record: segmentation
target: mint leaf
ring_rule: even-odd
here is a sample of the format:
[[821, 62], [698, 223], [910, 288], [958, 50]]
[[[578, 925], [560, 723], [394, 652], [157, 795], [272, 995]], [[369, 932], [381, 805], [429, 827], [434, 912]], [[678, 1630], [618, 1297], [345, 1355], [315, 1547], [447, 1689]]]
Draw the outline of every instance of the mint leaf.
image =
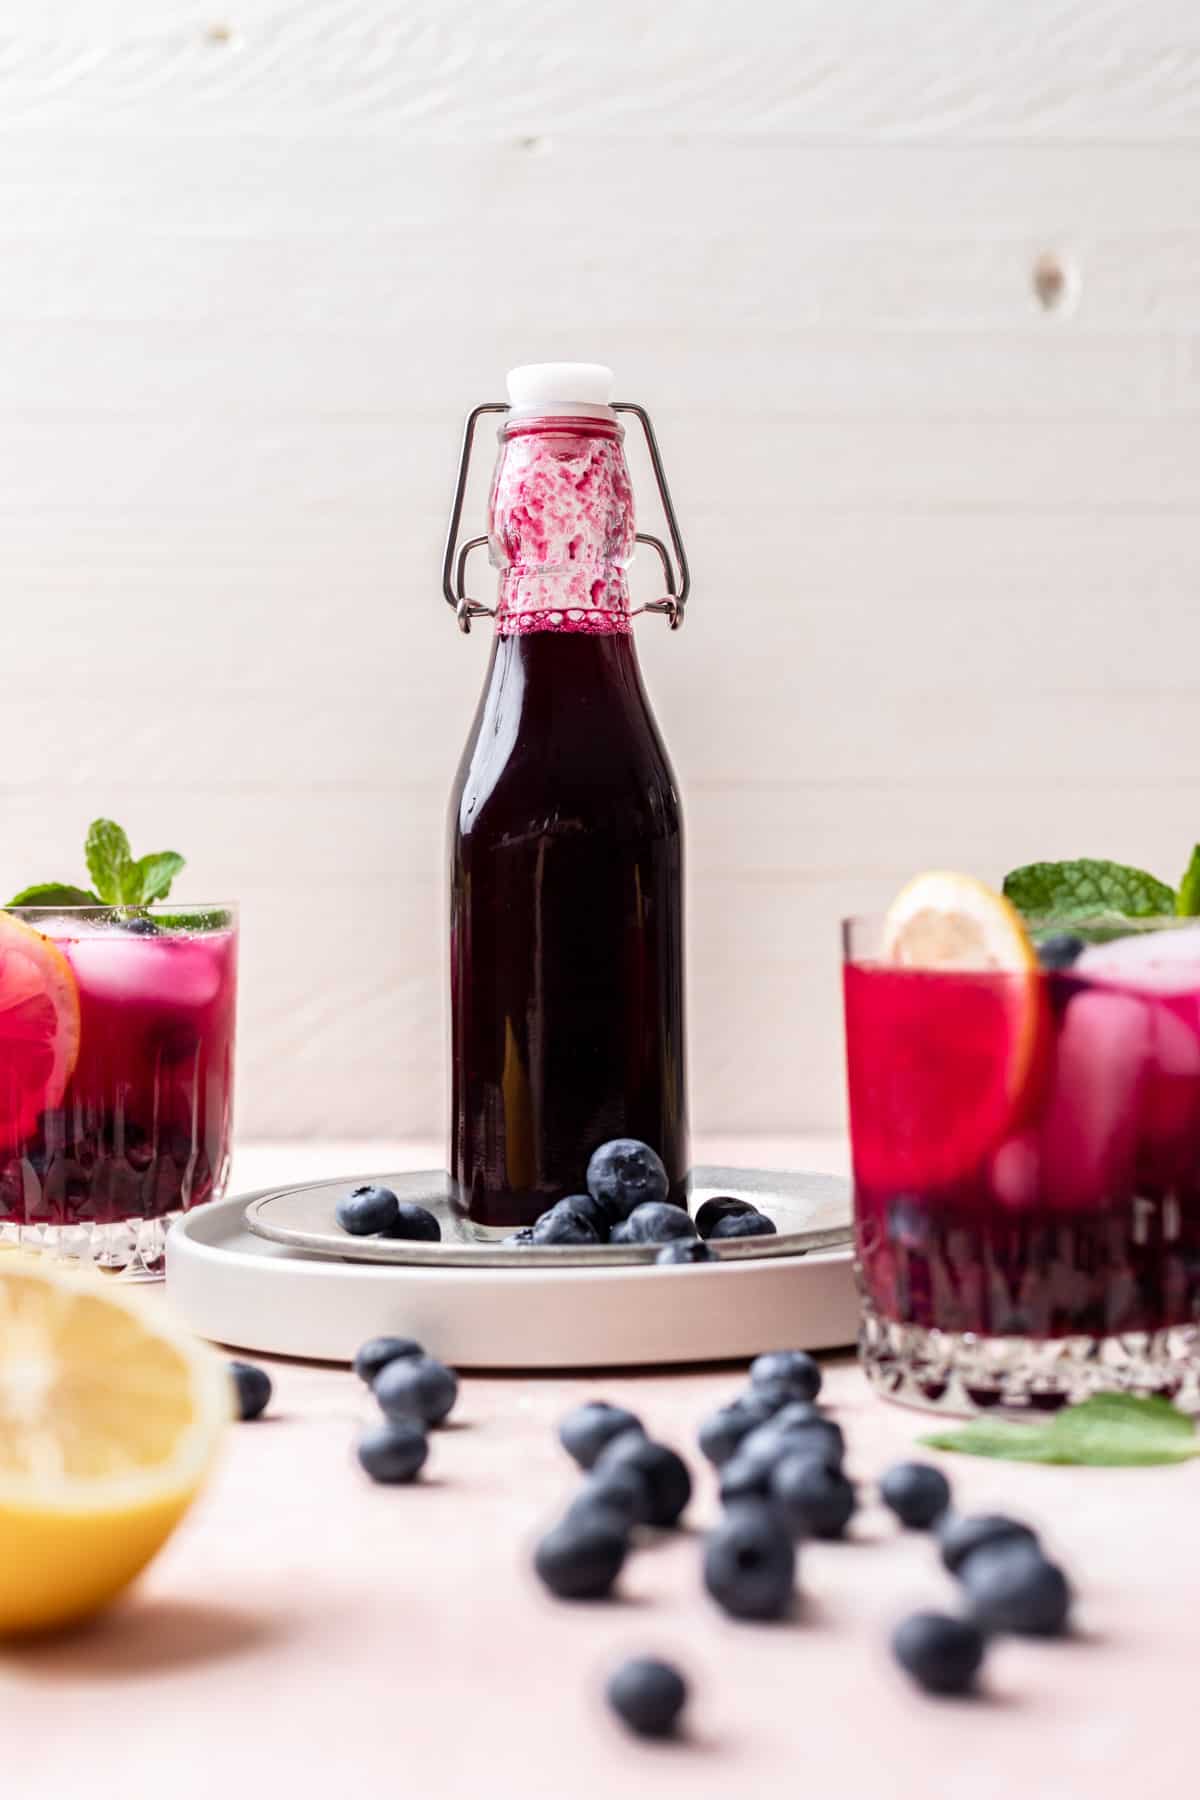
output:
[[1179, 916], [1191, 917], [1200, 915], [1200, 844], [1194, 848], [1187, 870], [1181, 881], [1176, 903], [1176, 911]]
[[1017, 869], [1005, 876], [1003, 892], [1026, 918], [1045, 925], [1070, 923], [1107, 913], [1131, 919], [1155, 917], [1173, 914], [1177, 905], [1174, 890], [1143, 871], [1105, 860], [1084, 858], [1069, 861], [1032, 863]]
[[1143, 1466], [1184, 1462], [1200, 1455], [1200, 1442], [1190, 1417], [1164, 1398], [1112, 1393], [1098, 1395], [1036, 1423], [1017, 1423], [981, 1418], [962, 1427], [926, 1437], [921, 1442], [932, 1448], [1004, 1460], [1094, 1466]]
[[33, 885], [22, 890], [8, 902], [9, 906], [53, 907], [98, 906], [102, 905], [100, 898], [95, 892], [68, 884], [50, 882]]
[[136, 903], [134, 867], [128, 839], [123, 829], [110, 820], [96, 819], [90, 825], [85, 844], [85, 853], [88, 869], [96, 889], [104, 902], [115, 905]]
[[175, 851], [164, 851], [143, 856], [132, 865], [132, 879], [137, 891], [131, 897], [131, 904], [145, 905], [168, 896], [173, 881], [185, 865], [185, 859]]

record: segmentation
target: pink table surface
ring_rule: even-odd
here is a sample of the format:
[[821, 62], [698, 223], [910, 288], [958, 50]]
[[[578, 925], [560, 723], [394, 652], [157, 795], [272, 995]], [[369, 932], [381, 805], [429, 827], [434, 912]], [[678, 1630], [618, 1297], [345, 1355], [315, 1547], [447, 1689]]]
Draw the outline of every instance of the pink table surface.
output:
[[[352, 1795], [578, 1797], [639, 1793], [699, 1800], [782, 1795], [899, 1800], [1150, 1800], [1191, 1791], [1193, 1699], [1200, 1642], [1200, 1469], [1068, 1470], [942, 1458], [962, 1507], [1010, 1509], [1038, 1524], [1077, 1578], [1079, 1634], [1065, 1645], [1002, 1642], [992, 1653], [981, 1698], [969, 1703], [922, 1699], [889, 1662], [886, 1638], [898, 1616], [954, 1596], [926, 1537], [900, 1533], [870, 1499], [846, 1544], [803, 1547], [796, 1616], [774, 1627], [731, 1623], [706, 1599], [699, 1578], [700, 1534], [716, 1512], [715, 1482], [694, 1449], [696, 1423], [744, 1379], [738, 1367], [600, 1377], [465, 1377], [453, 1425], [435, 1436], [425, 1479], [408, 1489], [375, 1488], [353, 1463], [354, 1437], [373, 1415], [370, 1399], [347, 1370], [275, 1362], [276, 1398], [267, 1419], [237, 1427], [217, 1477], [172, 1542], [120, 1609], [79, 1635], [0, 1654], [4, 1790], [14, 1795], [130, 1800]], [[555, 1440], [554, 1423], [573, 1403], [595, 1395], [632, 1405], [655, 1434], [689, 1452], [698, 1486], [685, 1529], [634, 1553], [612, 1603], [554, 1603], [530, 1574], [530, 1546], [568, 1500], [577, 1479]], [[628, 1739], [607, 1715], [599, 1690], [614, 1660], [645, 1651], [676, 1658], [695, 1685], [688, 1732], [680, 1743], [647, 1746]], [[850, 1356], [825, 1358], [827, 1398], [848, 1435], [850, 1471], [864, 1483], [914, 1446], [928, 1420], [870, 1397]], [[241, 1184], [367, 1164], [326, 1149], [242, 1159]], [[840, 1148], [807, 1144], [796, 1159], [836, 1166]]]

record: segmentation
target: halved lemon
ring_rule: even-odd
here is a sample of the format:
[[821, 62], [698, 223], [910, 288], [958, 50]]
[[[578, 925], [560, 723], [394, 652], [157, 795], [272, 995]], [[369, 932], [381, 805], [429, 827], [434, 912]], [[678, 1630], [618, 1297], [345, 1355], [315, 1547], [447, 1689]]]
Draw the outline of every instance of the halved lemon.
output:
[[16, 1143], [32, 1129], [40, 1112], [59, 1105], [78, 1056], [80, 1037], [80, 1009], [78, 987], [71, 965], [58, 945], [28, 924], [0, 910], [0, 1142]]
[[233, 1410], [228, 1366], [144, 1296], [114, 1287], [97, 1275], [11, 1252], [0, 1255], [0, 1633], [13, 1634], [54, 1627], [89, 1616], [119, 1594], [165, 1542], [205, 1481]]
[[886, 915], [878, 961], [848, 964], [845, 975], [849, 1082], [856, 1173], [861, 1183], [895, 1192], [947, 1186], [965, 1178], [1020, 1125], [1044, 1060], [1046, 999], [1035, 952], [1019, 915], [1007, 900], [972, 877], [938, 871], [919, 876], [901, 891]]

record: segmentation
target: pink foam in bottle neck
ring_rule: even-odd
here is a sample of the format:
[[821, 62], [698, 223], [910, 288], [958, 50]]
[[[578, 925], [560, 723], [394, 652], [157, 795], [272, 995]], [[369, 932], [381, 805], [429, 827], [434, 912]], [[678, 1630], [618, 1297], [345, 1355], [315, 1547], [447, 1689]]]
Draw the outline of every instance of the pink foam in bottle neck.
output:
[[635, 544], [633, 498], [620, 427], [612, 418], [554, 417], [513, 419], [504, 427], [489, 508], [489, 548], [491, 561], [501, 574], [496, 628], [502, 636], [536, 631], [628, 633], [631, 628], [626, 572]]

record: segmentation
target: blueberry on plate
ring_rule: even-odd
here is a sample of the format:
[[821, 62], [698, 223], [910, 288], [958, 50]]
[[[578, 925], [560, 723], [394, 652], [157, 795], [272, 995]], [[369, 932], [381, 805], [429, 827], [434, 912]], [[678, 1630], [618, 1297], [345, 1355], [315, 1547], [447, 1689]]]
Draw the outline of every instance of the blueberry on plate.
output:
[[663, 1266], [714, 1263], [719, 1260], [700, 1238], [679, 1238], [662, 1245], [655, 1257], [655, 1264]]
[[604, 1451], [613, 1440], [629, 1432], [644, 1434], [642, 1422], [636, 1415], [627, 1409], [601, 1401], [590, 1401], [575, 1408], [560, 1421], [558, 1435], [563, 1448], [584, 1471], [593, 1469]]
[[638, 1736], [661, 1738], [673, 1735], [688, 1697], [687, 1682], [675, 1666], [657, 1659], [640, 1657], [627, 1660], [614, 1671], [607, 1684], [606, 1693], [609, 1704], [625, 1725]]
[[458, 1383], [455, 1373], [439, 1361], [427, 1356], [394, 1360], [386, 1364], [372, 1384], [373, 1394], [388, 1419], [414, 1419], [428, 1426], [438, 1425], [448, 1416], [457, 1399]]
[[821, 1389], [823, 1377], [820, 1366], [810, 1354], [801, 1350], [786, 1350], [763, 1353], [755, 1358], [750, 1367], [750, 1380], [753, 1387], [791, 1390], [796, 1400], [810, 1402], [815, 1400]]
[[597, 1245], [601, 1240], [594, 1224], [574, 1207], [570, 1199], [559, 1202], [539, 1216], [532, 1229], [530, 1241], [536, 1245], [552, 1246], [557, 1245]]
[[260, 1417], [271, 1399], [273, 1386], [270, 1376], [262, 1367], [234, 1359], [229, 1365], [234, 1384], [237, 1415], [242, 1421], [250, 1421]]
[[730, 1509], [706, 1540], [703, 1561], [703, 1577], [706, 1590], [725, 1611], [736, 1618], [764, 1620], [781, 1618], [791, 1605], [794, 1588], [796, 1559], [792, 1539], [770, 1508], [761, 1502], [743, 1501]]
[[747, 1212], [727, 1216], [717, 1220], [708, 1233], [708, 1241], [721, 1241], [776, 1234], [777, 1228], [774, 1222], [756, 1210], [752, 1209]]
[[583, 1599], [601, 1598], [609, 1593], [623, 1565], [628, 1550], [628, 1537], [615, 1522], [597, 1513], [560, 1523], [541, 1539], [535, 1551], [534, 1564], [537, 1573], [548, 1589], [559, 1598]]
[[774, 1466], [770, 1474], [768, 1490], [772, 1505], [794, 1536], [811, 1536], [829, 1540], [841, 1537], [856, 1508], [855, 1489], [840, 1469], [832, 1468], [818, 1456], [808, 1455], [801, 1451], [783, 1456]]
[[732, 1460], [745, 1438], [763, 1422], [760, 1413], [738, 1400], [710, 1414], [700, 1425], [698, 1436], [699, 1447], [706, 1458], [714, 1467], [720, 1468]]
[[1075, 933], [1059, 932], [1042, 938], [1036, 947], [1038, 961], [1042, 968], [1049, 971], [1060, 971], [1070, 968], [1078, 959], [1085, 947], [1084, 939]]
[[646, 1202], [666, 1200], [670, 1185], [665, 1167], [656, 1152], [643, 1142], [629, 1137], [606, 1142], [593, 1152], [587, 1167], [586, 1184], [589, 1194], [606, 1209], [611, 1224], [624, 1219], [638, 1206]]
[[634, 1245], [665, 1243], [674, 1240], [691, 1240], [696, 1238], [696, 1224], [684, 1209], [668, 1202], [646, 1202], [635, 1207], [625, 1220], [613, 1227], [610, 1242]]
[[962, 1575], [972, 1619], [985, 1632], [1049, 1637], [1061, 1635], [1067, 1628], [1072, 1600], [1071, 1587], [1062, 1569], [1047, 1558], [1036, 1544], [1011, 1539], [974, 1552], [963, 1566]]
[[643, 1475], [631, 1467], [617, 1466], [606, 1470], [593, 1472], [581, 1485], [566, 1514], [568, 1521], [598, 1513], [615, 1522], [627, 1534], [646, 1513], [649, 1505], [648, 1485]]
[[942, 1563], [951, 1573], [960, 1576], [968, 1560], [979, 1550], [1015, 1540], [1038, 1546], [1036, 1534], [1029, 1526], [1003, 1515], [986, 1514], [960, 1516], [946, 1515], [938, 1527], [937, 1533]]
[[597, 1474], [616, 1467], [632, 1469], [646, 1480], [646, 1495], [639, 1522], [665, 1528], [674, 1527], [691, 1498], [692, 1484], [687, 1466], [673, 1449], [648, 1439], [640, 1429], [626, 1432], [609, 1442], [596, 1465]]
[[400, 1205], [396, 1194], [388, 1188], [371, 1184], [362, 1184], [352, 1189], [337, 1202], [335, 1211], [338, 1224], [351, 1235], [364, 1236], [382, 1233], [399, 1219]]
[[526, 1246], [534, 1243], [534, 1226], [523, 1226], [506, 1236], [502, 1241], [506, 1246]]
[[719, 1220], [757, 1211], [752, 1204], [743, 1200], [727, 1196], [715, 1196], [703, 1202], [695, 1214], [697, 1229], [700, 1236], [706, 1239], [712, 1235], [713, 1228]]
[[358, 1460], [365, 1472], [376, 1482], [386, 1484], [406, 1483], [412, 1481], [424, 1464], [428, 1454], [428, 1443], [425, 1432], [418, 1421], [405, 1418], [386, 1421], [363, 1434], [357, 1446]]
[[899, 1463], [886, 1470], [880, 1481], [880, 1497], [903, 1525], [912, 1529], [928, 1529], [948, 1510], [951, 1498], [950, 1485], [942, 1471], [929, 1464], [909, 1461]]
[[581, 1194], [571, 1195], [556, 1204], [568, 1209], [577, 1217], [591, 1226], [600, 1242], [607, 1242], [612, 1222], [608, 1207], [586, 1192]]
[[383, 1228], [382, 1233], [385, 1238], [427, 1242], [441, 1241], [441, 1230], [439, 1222], [431, 1211], [415, 1202], [397, 1202], [397, 1216], [391, 1224]]
[[373, 1384], [377, 1376], [389, 1362], [404, 1359], [423, 1358], [426, 1353], [424, 1347], [414, 1339], [394, 1336], [381, 1336], [369, 1340], [360, 1347], [354, 1359], [353, 1366], [355, 1374], [369, 1386]]
[[985, 1639], [978, 1627], [969, 1621], [934, 1612], [919, 1612], [900, 1622], [892, 1637], [892, 1649], [897, 1661], [920, 1686], [930, 1693], [945, 1695], [966, 1693], [973, 1685], [984, 1658]]

